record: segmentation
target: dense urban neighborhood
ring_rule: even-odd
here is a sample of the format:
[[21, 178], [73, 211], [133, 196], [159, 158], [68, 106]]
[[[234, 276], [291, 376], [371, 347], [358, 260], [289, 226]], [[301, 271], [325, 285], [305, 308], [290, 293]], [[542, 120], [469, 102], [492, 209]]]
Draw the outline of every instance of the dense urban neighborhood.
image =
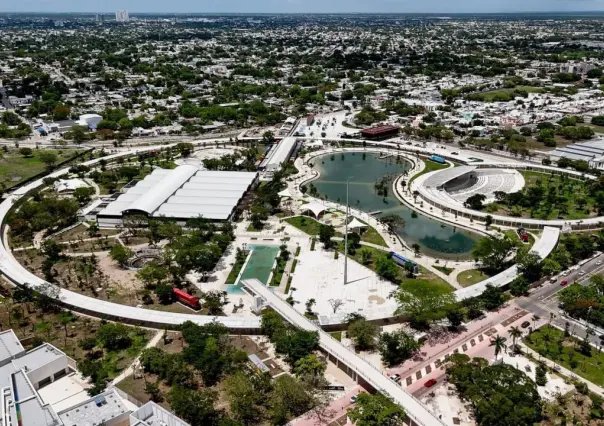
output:
[[604, 425], [604, 54], [603, 13], [543, 13], [486, 15], [340, 14], [259, 15], [140, 14], [122, 8], [114, 13], [0, 14], [0, 426], [315, 426], [525, 426]]

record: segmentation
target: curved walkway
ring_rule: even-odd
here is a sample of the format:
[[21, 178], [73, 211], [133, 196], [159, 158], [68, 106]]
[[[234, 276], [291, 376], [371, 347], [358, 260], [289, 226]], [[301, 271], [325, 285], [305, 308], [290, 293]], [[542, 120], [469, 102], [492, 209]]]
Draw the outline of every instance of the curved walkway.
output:
[[[118, 304], [100, 300], [60, 288], [58, 302], [75, 311], [93, 316], [115, 320], [122, 322], [160, 328], [165, 327], [174, 328], [186, 321], [192, 321], [199, 324], [206, 324], [215, 320], [222, 323], [235, 333], [242, 334], [254, 334], [259, 332], [260, 324], [260, 319], [256, 317], [217, 317], [157, 311]], [[26, 285], [34, 289], [39, 289], [48, 285], [48, 283], [30, 272], [15, 259], [8, 244], [8, 229], [3, 223], [13, 205], [30, 191], [43, 185], [43, 178], [20, 188], [0, 203], [0, 222], [4, 226], [0, 248], [0, 271], [11, 282], [18, 285]], [[545, 232], [542, 238], [536, 242], [534, 247], [541, 248], [538, 253], [543, 257], [547, 256], [556, 245], [550, 241], [554, 238]], [[104, 157], [106, 161], [150, 150], [158, 150], [157, 145], [132, 151], [128, 151]], [[68, 174], [68, 167], [50, 174], [49, 177], [58, 177]], [[82, 164], [89, 166], [96, 165], [102, 159], [95, 159]], [[511, 277], [511, 273], [505, 279], [497, 282], [507, 281]], [[546, 243], [541, 242], [545, 237], [549, 241]], [[460, 291], [469, 292], [472, 287]], [[171, 147], [176, 144], [163, 146], [163, 148]], [[559, 231], [556, 229], [556, 242]], [[494, 276], [491, 280], [498, 278]], [[363, 212], [358, 212], [362, 216]]]

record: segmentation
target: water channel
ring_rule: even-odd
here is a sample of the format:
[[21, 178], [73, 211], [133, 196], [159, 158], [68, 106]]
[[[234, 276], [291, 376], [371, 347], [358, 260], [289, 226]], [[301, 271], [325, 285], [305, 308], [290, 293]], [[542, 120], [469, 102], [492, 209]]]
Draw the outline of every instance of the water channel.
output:
[[479, 236], [471, 232], [444, 224], [420, 214], [412, 218], [412, 210], [402, 204], [392, 192], [392, 179], [388, 187], [388, 194], [385, 198], [377, 194], [374, 184], [385, 176], [397, 176], [410, 168], [410, 164], [402, 158], [397, 160], [396, 156], [380, 159], [381, 154], [368, 152], [328, 154], [311, 160], [316, 170], [320, 171], [321, 176], [313, 182], [319, 193], [332, 201], [339, 201], [344, 205], [346, 198], [346, 180], [350, 179], [349, 201], [351, 207], [367, 212], [382, 211], [376, 216], [395, 214], [402, 216], [405, 221], [405, 227], [398, 233], [407, 245], [419, 244], [422, 252], [435, 257], [456, 260], [468, 259], [471, 251]]

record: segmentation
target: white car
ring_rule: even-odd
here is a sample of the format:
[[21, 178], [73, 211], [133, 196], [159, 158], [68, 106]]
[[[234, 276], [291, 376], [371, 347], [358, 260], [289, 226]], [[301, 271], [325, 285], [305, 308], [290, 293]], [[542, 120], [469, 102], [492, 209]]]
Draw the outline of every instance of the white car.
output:
[[595, 264], [598, 266], [602, 265], [602, 261], [598, 260]]
[[563, 276], [567, 276], [569, 275], [569, 271], [567, 270], [564, 271], [560, 274]]
[[579, 276], [583, 276], [587, 273], [583, 270], [579, 271]]

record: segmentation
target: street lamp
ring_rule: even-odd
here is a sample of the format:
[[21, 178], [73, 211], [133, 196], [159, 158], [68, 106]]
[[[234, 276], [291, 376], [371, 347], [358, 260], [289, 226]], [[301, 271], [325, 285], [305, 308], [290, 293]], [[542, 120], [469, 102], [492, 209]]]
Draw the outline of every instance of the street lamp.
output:
[[348, 178], [346, 182], [346, 199], [345, 222], [345, 242], [344, 265], [344, 285], [348, 284], [347, 283], [347, 261], [348, 255], [347, 257], [348, 247], [348, 226], [349, 204], [349, 184], [350, 178]]

